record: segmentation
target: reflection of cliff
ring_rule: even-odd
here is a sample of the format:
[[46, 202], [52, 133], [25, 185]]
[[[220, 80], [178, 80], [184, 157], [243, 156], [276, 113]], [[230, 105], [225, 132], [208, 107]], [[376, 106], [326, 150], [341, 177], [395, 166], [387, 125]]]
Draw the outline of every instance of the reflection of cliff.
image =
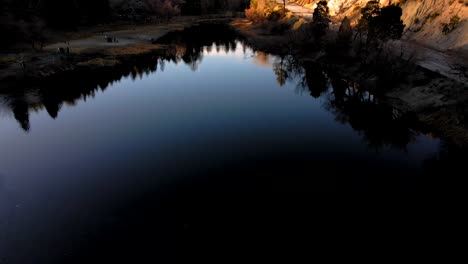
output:
[[349, 123], [352, 128], [361, 133], [364, 139], [369, 145], [377, 149], [383, 146], [387, 145], [403, 149], [414, 140], [415, 133], [413, 129], [415, 123], [411, 116], [402, 114], [389, 107], [380, 104], [376, 97], [355, 83], [348, 82], [332, 71], [328, 71], [322, 68], [318, 65], [310, 62], [304, 63], [300, 63], [292, 57], [288, 56], [285, 58], [281, 57], [274, 65], [274, 69], [279, 84], [283, 85], [286, 79], [299, 79], [299, 88], [308, 92], [312, 97], [317, 98], [321, 97], [326, 99], [325, 108], [334, 114], [338, 122], [345, 123]]
[[167, 35], [161, 42], [170, 45], [165, 55], [158, 58], [154, 57], [144, 58], [135, 65], [123, 65], [113, 69], [105, 74], [101, 74], [87, 75], [85, 79], [80, 74], [73, 73], [42, 83], [36, 87], [23, 87], [23, 89], [17, 89], [22, 92], [6, 92], [0, 95], [0, 108], [3, 111], [11, 111], [14, 117], [25, 131], [30, 130], [30, 123], [29, 119], [31, 111], [36, 111], [46, 110], [50, 117], [54, 119], [58, 117], [61, 108], [63, 104], [76, 105], [78, 101], [85, 100], [90, 97], [93, 98], [95, 94], [99, 89], [103, 91], [114, 82], [126, 77], [136, 78], [157, 71], [158, 66], [163, 69], [165, 62], [178, 63], [182, 61], [194, 70], [196, 70], [198, 65], [202, 60], [203, 52], [211, 52], [213, 45], [217, 51], [222, 49], [227, 52], [235, 50], [238, 42], [233, 32], [220, 25], [211, 27], [196, 27], [185, 30], [186, 31]]

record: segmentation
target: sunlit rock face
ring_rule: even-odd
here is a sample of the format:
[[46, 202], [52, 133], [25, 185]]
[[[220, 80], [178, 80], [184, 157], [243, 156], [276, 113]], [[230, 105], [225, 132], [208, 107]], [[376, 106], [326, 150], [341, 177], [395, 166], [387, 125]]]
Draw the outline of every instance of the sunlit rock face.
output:
[[[403, 10], [403, 14], [402, 19], [405, 25], [405, 38], [442, 50], [446, 50], [459, 51], [463, 54], [468, 55], [468, 0], [380, 0], [382, 7], [391, 3], [400, 3]], [[330, 9], [330, 14], [339, 19], [348, 16], [354, 25], [360, 17], [360, 8], [364, 7], [369, 0], [329, 0], [328, 5]], [[319, 0], [289, 0], [311, 9], [315, 8], [316, 4]], [[444, 24], [448, 24], [454, 18], [459, 21], [449, 33], [444, 33], [442, 29]]]

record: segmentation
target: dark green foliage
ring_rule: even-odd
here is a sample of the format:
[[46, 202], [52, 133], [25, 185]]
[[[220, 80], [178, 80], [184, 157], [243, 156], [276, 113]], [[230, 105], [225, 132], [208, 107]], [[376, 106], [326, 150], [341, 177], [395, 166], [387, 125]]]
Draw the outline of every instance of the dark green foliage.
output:
[[351, 26], [351, 22], [349, 18], [346, 15], [344, 19], [343, 19], [338, 32], [337, 42], [342, 45], [347, 46], [350, 44], [353, 32], [353, 30]]
[[369, 29], [369, 23], [370, 25], [372, 19], [380, 14], [380, 6], [379, 1], [369, 1], [364, 8], [361, 9], [361, 14], [362, 14], [361, 18], [358, 22], [357, 27], [358, 32], [361, 33], [361, 34]]
[[309, 66], [305, 68], [305, 74], [303, 82], [306, 84], [310, 92], [310, 95], [315, 98], [319, 98], [328, 88], [328, 80], [325, 75], [323, 71], [320, 68], [313, 65], [307, 65]]
[[327, 3], [327, 1], [323, 0], [322, 0], [317, 3], [317, 7], [315, 9], [313, 13], [313, 20], [312, 22], [314, 26], [313, 28], [315, 36], [318, 37], [325, 35], [329, 27], [330, 21], [329, 9]]
[[372, 20], [372, 18], [376, 17], [380, 15], [380, 6], [379, 1], [369, 1], [364, 8], [361, 9], [361, 11], [362, 17], [360, 22], [363, 23], [368, 24], [368, 22]]
[[400, 6], [396, 4], [391, 4], [382, 8], [380, 8], [378, 1], [369, 1], [365, 7], [361, 10], [362, 16], [358, 23], [358, 30], [360, 33], [367, 32], [367, 39], [368, 43], [381, 43], [391, 39], [400, 39], [402, 35], [405, 26], [401, 20], [402, 10]]
[[402, 35], [405, 26], [401, 18], [402, 14], [402, 10], [400, 6], [395, 4], [390, 5], [382, 8], [379, 16], [375, 17], [372, 21], [372, 26], [375, 30], [377, 37], [381, 40], [396, 39], [400, 39]]
[[449, 23], [442, 23], [442, 32], [446, 35], [452, 32], [457, 27], [460, 22], [460, 18], [457, 16], [453, 16], [450, 21]]

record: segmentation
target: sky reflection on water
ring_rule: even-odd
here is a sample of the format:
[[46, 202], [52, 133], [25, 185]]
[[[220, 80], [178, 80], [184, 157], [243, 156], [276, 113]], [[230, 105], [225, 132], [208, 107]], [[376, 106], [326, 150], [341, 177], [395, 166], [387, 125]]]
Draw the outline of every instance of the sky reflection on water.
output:
[[[48, 88], [32, 88], [22, 93], [0, 94], [0, 242], [1, 254], [8, 263], [55, 263], [69, 258], [77, 260], [96, 243], [110, 243], [107, 249], [116, 249], [107, 232], [128, 228], [129, 233], [136, 218], [146, 217], [164, 225], [177, 218], [165, 207], [162, 220], [154, 216], [163, 202], [178, 195], [175, 204], [197, 198], [196, 194], [211, 193], [214, 200], [227, 194], [274, 192], [315, 192], [345, 190], [397, 191], [419, 190], [427, 161], [434, 162], [443, 144], [439, 139], [421, 134], [412, 124], [412, 120], [381, 107], [371, 95], [311, 65], [292, 66], [294, 58], [282, 58], [254, 51], [240, 41], [230, 40], [211, 45], [181, 45], [168, 58], [160, 58], [148, 67], [135, 66], [125, 76], [100, 85], [72, 83]], [[172, 253], [174, 243], [167, 232], [153, 242]], [[145, 209], [151, 208], [152, 213], [141, 213], [135, 203]]]

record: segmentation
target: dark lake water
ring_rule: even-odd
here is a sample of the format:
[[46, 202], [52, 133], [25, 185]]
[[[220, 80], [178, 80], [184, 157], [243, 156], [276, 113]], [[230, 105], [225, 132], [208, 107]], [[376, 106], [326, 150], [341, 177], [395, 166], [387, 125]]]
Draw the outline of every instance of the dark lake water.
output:
[[447, 179], [434, 174], [459, 161], [452, 147], [428, 132], [422, 133], [412, 118], [381, 105], [377, 97], [342, 79], [311, 64], [302, 65], [289, 56], [278, 57], [254, 50], [228, 34], [214, 38], [197, 39], [197, 30], [187, 35], [171, 36], [164, 40], [177, 43], [171, 56], [153, 59], [144, 66], [137, 65], [98, 83], [85, 77], [53, 85], [0, 94], [0, 263], [87, 263], [105, 261], [151, 259], [169, 262], [181, 257], [208, 254], [218, 242], [236, 234], [240, 230], [223, 224], [225, 219], [245, 219], [259, 212], [258, 201], [279, 195], [364, 191], [379, 192], [406, 192], [439, 190], [448, 186]]

